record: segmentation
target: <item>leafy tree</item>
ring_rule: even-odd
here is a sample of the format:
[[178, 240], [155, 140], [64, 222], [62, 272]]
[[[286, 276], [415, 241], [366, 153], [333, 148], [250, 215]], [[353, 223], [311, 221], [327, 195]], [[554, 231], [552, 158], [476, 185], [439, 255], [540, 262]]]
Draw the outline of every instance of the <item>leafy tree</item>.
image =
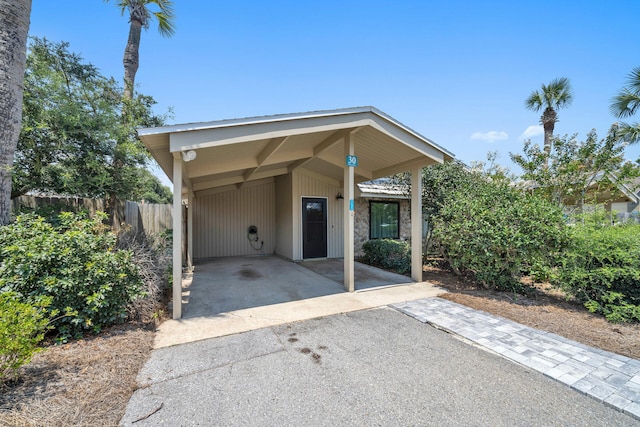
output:
[[[133, 99], [135, 79], [139, 64], [139, 50], [142, 28], [148, 29], [151, 20], [154, 18], [158, 21], [158, 30], [160, 34], [166, 37], [172, 36], [175, 33], [173, 5], [171, 0], [121, 0], [117, 4], [123, 15], [128, 11], [130, 26], [128, 40], [125, 49], [123, 58], [124, 72], [124, 83], [125, 87], [124, 94], [127, 99]], [[151, 10], [151, 6], [157, 6], [157, 11]]]
[[580, 207], [583, 203], [593, 203], [604, 204], [620, 194], [617, 185], [622, 184], [628, 185], [636, 177], [640, 175], [638, 166], [624, 160], [624, 151], [626, 144], [617, 137], [616, 130], [612, 128], [605, 139], [599, 139], [594, 129], [589, 133], [585, 141], [578, 141], [576, 135], [569, 137], [555, 138], [551, 153], [543, 152], [537, 144], [526, 141], [522, 154], [510, 154], [512, 160], [523, 169], [522, 184], [530, 192], [538, 194], [559, 205]]
[[20, 131], [21, 118], [22, 114], [23, 82], [26, 57], [26, 47], [31, 7], [31, 0], [0, 0], [0, 226], [8, 224], [10, 219], [11, 179], [11, 169]]
[[162, 124], [164, 118], [153, 114], [152, 107], [155, 103], [151, 97], [139, 95], [130, 102], [131, 107], [127, 120], [122, 120], [121, 111], [123, 102], [122, 91], [114, 79], [103, 77], [94, 66], [84, 62], [80, 56], [69, 51], [67, 43], [54, 43], [36, 38], [30, 42], [25, 81], [23, 112], [23, 124], [15, 157], [12, 198], [31, 190], [78, 196], [139, 200], [151, 198], [149, 193], [157, 192], [156, 198], [165, 200], [167, 191], [144, 167], [150, 157], [137, 138], [135, 132], [135, 126]]
[[[611, 113], [618, 118], [626, 118], [635, 115], [640, 105], [640, 67], [636, 67], [631, 72], [628, 77], [627, 83], [612, 100], [610, 108]], [[618, 135], [630, 143], [636, 143], [640, 141], [640, 123], [636, 123], [630, 124], [623, 122], [619, 124]]]
[[543, 84], [540, 90], [533, 91], [525, 101], [526, 108], [535, 111], [544, 110], [539, 122], [543, 125], [544, 131], [544, 152], [550, 153], [553, 140], [554, 127], [558, 119], [556, 110], [563, 108], [571, 104], [573, 98], [571, 86], [569, 80], [563, 77], [552, 80], [548, 85]]

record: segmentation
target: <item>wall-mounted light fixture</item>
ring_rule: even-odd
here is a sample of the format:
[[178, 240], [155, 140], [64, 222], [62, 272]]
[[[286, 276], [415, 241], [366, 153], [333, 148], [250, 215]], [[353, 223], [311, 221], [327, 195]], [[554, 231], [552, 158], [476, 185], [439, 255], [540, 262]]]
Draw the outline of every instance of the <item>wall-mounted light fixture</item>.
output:
[[337, 196], [336, 194], [336, 199], [339, 200], [345, 199], [344, 198], [341, 192], [338, 192]]
[[182, 152], [182, 157], [185, 162], [188, 162], [194, 160], [197, 156], [197, 155], [196, 151], [192, 150], [188, 150], [190, 151]]

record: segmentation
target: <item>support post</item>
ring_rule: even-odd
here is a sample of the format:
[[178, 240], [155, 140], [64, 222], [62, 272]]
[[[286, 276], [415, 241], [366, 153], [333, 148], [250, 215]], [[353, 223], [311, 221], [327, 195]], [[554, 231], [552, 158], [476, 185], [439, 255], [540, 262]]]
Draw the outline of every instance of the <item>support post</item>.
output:
[[188, 192], [188, 202], [187, 235], [187, 265], [189, 272], [193, 271], [193, 233], [193, 215], [194, 193], [191, 187]]
[[423, 279], [422, 240], [422, 229], [423, 225], [422, 212], [422, 168], [414, 168], [411, 172], [411, 267], [412, 279], [420, 283]]
[[354, 292], [355, 288], [354, 267], [354, 238], [355, 196], [354, 167], [346, 166], [346, 157], [354, 155], [354, 146], [353, 135], [348, 132], [344, 138], [344, 162], [345, 160], [343, 186], [344, 204], [343, 208], [344, 218], [344, 289], [349, 292]]
[[182, 314], [182, 231], [183, 227], [182, 220], [182, 169], [183, 163], [179, 153], [173, 160], [173, 281], [172, 285], [173, 307], [173, 319], [180, 319]]

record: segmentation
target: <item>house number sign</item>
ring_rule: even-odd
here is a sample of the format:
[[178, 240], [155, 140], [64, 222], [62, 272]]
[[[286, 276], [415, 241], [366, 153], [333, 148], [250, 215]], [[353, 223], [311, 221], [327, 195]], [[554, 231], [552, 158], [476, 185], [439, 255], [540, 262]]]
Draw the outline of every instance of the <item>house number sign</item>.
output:
[[358, 165], [358, 160], [357, 156], [353, 155], [349, 155], [347, 156], [346, 157], [346, 166], [351, 167], [357, 167]]

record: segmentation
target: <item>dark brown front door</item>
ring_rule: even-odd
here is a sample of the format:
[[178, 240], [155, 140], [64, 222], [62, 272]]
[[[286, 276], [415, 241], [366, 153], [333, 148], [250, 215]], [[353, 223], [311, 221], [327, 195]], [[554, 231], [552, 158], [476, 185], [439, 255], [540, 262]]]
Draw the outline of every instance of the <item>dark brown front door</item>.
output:
[[302, 216], [303, 238], [303, 259], [327, 257], [327, 200], [323, 198], [302, 198]]

